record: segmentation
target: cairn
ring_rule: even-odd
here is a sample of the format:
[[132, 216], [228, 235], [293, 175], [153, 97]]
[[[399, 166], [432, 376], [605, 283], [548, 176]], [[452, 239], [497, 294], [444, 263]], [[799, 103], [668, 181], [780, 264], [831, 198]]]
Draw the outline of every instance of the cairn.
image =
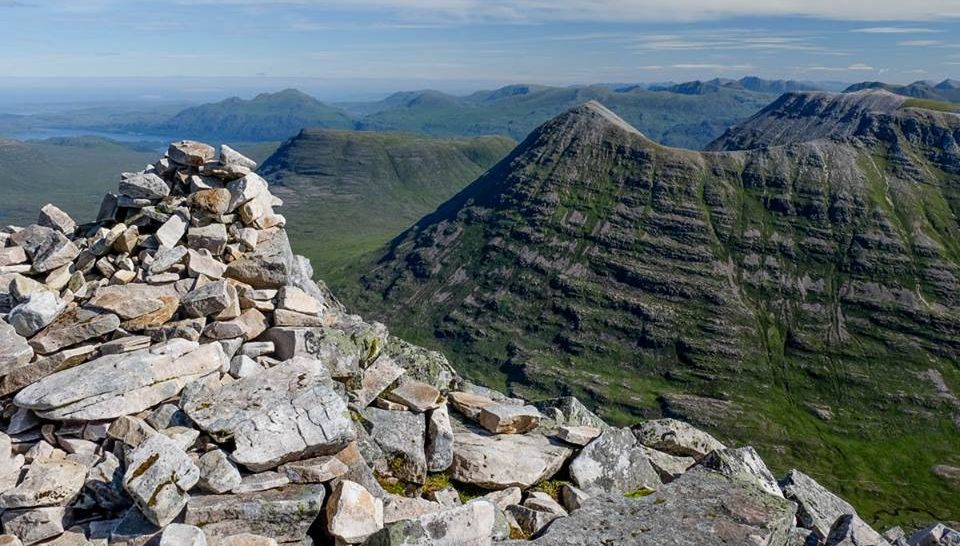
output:
[[463, 381], [443, 356], [392, 337], [384, 326], [349, 314], [313, 277], [309, 262], [291, 251], [279, 205], [252, 161], [228, 147], [185, 141], [172, 143], [165, 157], [140, 172], [122, 174], [118, 193], [106, 195], [95, 223], [79, 225], [58, 207], [44, 206], [35, 225], [0, 230], [0, 395], [4, 401], [0, 442], [0, 545], [261, 545], [292, 544], [472, 545], [531, 540], [536, 544], [612, 544], [917, 545], [956, 544], [960, 534], [940, 525], [909, 538], [896, 528], [881, 536], [860, 519], [852, 507], [797, 470], [778, 482], [752, 448], [729, 449], [711, 435], [673, 419], [650, 420], [630, 428], [610, 427], [573, 397], [528, 403]]

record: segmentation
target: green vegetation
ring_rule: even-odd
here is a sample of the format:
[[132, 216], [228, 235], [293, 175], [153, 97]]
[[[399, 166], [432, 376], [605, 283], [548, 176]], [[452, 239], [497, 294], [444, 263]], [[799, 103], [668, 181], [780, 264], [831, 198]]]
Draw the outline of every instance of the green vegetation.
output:
[[649, 487], [644, 486], [635, 490], [627, 492], [624, 496], [628, 498], [640, 498], [648, 496], [656, 492], [657, 491]]
[[338, 290], [350, 278], [344, 273], [347, 266], [357, 263], [362, 255], [374, 251], [460, 190], [507, 154], [515, 143], [505, 137], [483, 137], [471, 139], [433, 139], [409, 135], [308, 129], [284, 144], [259, 169], [272, 185], [274, 193], [286, 201], [282, 211], [296, 230], [290, 234], [295, 248], [312, 260], [317, 276]]
[[905, 101], [901, 107], [904, 108], [917, 108], [945, 112], [960, 112], [960, 104], [956, 103], [936, 100], [915, 98], [912, 98]]

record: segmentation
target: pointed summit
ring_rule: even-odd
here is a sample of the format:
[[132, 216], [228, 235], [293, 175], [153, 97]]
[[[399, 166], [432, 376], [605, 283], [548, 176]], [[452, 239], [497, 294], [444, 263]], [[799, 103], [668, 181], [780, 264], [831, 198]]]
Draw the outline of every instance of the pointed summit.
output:
[[598, 126], [612, 126], [629, 133], [644, 136], [641, 132], [596, 100], [591, 100], [573, 108], [566, 113], [553, 120], [569, 117], [578, 121]]

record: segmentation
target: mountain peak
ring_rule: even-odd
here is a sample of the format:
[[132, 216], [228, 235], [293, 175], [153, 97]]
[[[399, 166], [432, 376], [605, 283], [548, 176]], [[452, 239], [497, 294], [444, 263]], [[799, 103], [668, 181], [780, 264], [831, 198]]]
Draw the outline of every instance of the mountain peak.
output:
[[596, 100], [590, 100], [571, 109], [565, 114], [560, 116], [552, 121], [561, 120], [567, 118], [584, 122], [593, 126], [608, 126], [615, 127], [625, 132], [637, 135], [643, 136], [641, 132], [620, 117], [612, 111]]

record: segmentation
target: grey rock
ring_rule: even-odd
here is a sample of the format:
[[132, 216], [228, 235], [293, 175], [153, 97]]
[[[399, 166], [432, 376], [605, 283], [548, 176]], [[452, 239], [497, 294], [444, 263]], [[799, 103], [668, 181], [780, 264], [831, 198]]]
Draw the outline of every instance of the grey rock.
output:
[[498, 403], [494, 403], [481, 408], [478, 418], [479, 424], [489, 431], [495, 434], [520, 434], [525, 433], [538, 427], [542, 416], [534, 406], [522, 406]]
[[65, 234], [69, 235], [73, 233], [76, 227], [76, 222], [67, 213], [50, 203], [48, 203], [41, 208], [37, 222], [38, 225], [55, 229]]
[[160, 541], [159, 546], [207, 546], [206, 538], [202, 530], [195, 526], [176, 523], [172, 523], [164, 528]]
[[653, 490], [659, 489], [662, 484], [658, 474], [653, 468], [644, 450], [638, 445], [635, 437], [629, 429], [608, 429], [584, 448], [570, 464], [570, 476], [578, 487], [591, 494], [604, 493], [623, 495], [646, 488]]
[[553, 399], [545, 400], [534, 402], [534, 406], [538, 408], [543, 414], [549, 416], [557, 421], [559, 425], [582, 426], [587, 426], [599, 428], [602, 430], [610, 427], [605, 422], [592, 412], [575, 397], [569, 396]]
[[911, 535], [908, 541], [909, 546], [955, 546], [960, 545], [960, 532], [950, 528], [942, 524], [937, 523], [920, 530]]
[[564, 484], [561, 489], [561, 499], [566, 510], [569, 512], [579, 509], [590, 497], [586, 492], [570, 484]]
[[443, 506], [437, 502], [419, 497], [407, 497], [399, 495], [388, 494], [385, 500], [384, 511], [384, 519], [385, 525], [403, 520], [414, 519], [426, 514], [436, 513], [444, 510]]
[[211, 315], [221, 312], [230, 305], [232, 299], [237, 299], [236, 289], [225, 280], [220, 280], [206, 284], [187, 293], [183, 298], [181, 304], [186, 315], [190, 317], [199, 317]]
[[36, 459], [31, 463], [26, 475], [18, 486], [0, 495], [0, 508], [4, 509], [40, 507], [45, 506], [65, 506], [71, 503], [83, 488], [88, 469], [81, 464], [66, 460]]
[[[489, 436], [465, 432], [455, 434], [454, 447], [454, 458], [450, 473], [455, 480], [489, 489], [503, 489], [516, 486], [525, 489], [556, 474], [573, 452], [570, 448], [552, 442], [545, 437], [537, 435], [507, 435]], [[511, 460], [511, 464], [503, 463]]]
[[32, 347], [28, 344], [25, 338], [17, 333], [13, 326], [4, 321], [0, 321], [0, 375], [6, 375], [13, 371], [24, 367], [28, 365], [32, 359], [34, 354]]
[[301, 289], [295, 286], [288, 285], [280, 288], [277, 297], [277, 308], [310, 315], [318, 315], [323, 309], [321, 302]]
[[186, 524], [194, 525], [203, 529], [208, 541], [214, 543], [226, 537], [245, 532], [271, 537], [281, 543], [303, 541], [322, 508], [326, 490], [322, 484], [311, 485], [294, 485], [260, 492], [241, 494], [194, 496], [188, 503], [184, 520]]
[[110, 546], [116, 545], [121, 546], [152, 546], [156, 544], [155, 537], [159, 537], [162, 530], [146, 518], [139, 509], [133, 507], [126, 511], [109, 533], [109, 542]]
[[7, 319], [19, 335], [26, 338], [30, 338], [53, 321], [67, 306], [55, 292], [39, 292], [30, 296], [28, 300], [13, 308]]
[[700, 461], [699, 465], [730, 477], [735, 477], [747, 480], [754, 479], [760, 488], [772, 495], [783, 497], [783, 494], [775, 478], [755, 450], [750, 446], [742, 448], [717, 450], [710, 453]]
[[170, 217], [155, 233], [155, 237], [160, 246], [169, 248], [175, 246], [183, 236], [186, 231], [189, 222], [187, 216], [182, 212], [178, 212]]
[[797, 519], [802, 526], [817, 532], [820, 537], [825, 539], [828, 535], [832, 526], [841, 516], [849, 514], [856, 514], [855, 509], [848, 503], [830, 492], [806, 474], [794, 469], [779, 483], [781, 490], [786, 498], [798, 504]]
[[104, 452], [100, 461], [90, 469], [85, 484], [85, 488], [93, 497], [97, 505], [106, 511], [118, 512], [130, 506], [133, 501], [126, 492], [123, 486], [124, 469], [117, 457], [109, 452]]
[[765, 493], [754, 484], [733, 479], [714, 473], [705, 473], [700, 475], [685, 474], [655, 493], [641, 498], [604, 495], [592, 497], [566, 518], [557, 518], [532, 545], [580, 546], [586, 544], [630, 544], [636, 546], [698, 546], [718, 544], [744, 545], [753, 544], [784, 545], [794, 523], [795, 504]]
[[402, 383], [391, 391], [388, 396], [389, 400], [403, 405], [415, 412], [424, 412], [439, 406], [440, 402], [440, 391], [435, 387], [429, 384], [417, 381], [407, 381]]
[[535, 536], [561, 515], [538, 510], [520, 505], [511, 505], [506, 508], [506, 513], [514, 519], [524, 533], [528, 536]]
[[69, 307], [66, 311], [62, 313], [42, 331], [30, 340], [30, 344], [38, 354], [48, 355], [66, 348], [116, 331], [121, 322], [118, 316], [113, 314], [103, 314], [92, 310], [76, 307]]
[[178, 246], [171, 248], [163, 247], [157, 251], [153, 261], [150, 265], [148, 269], [151, 274], [161, 274], [167, 271], [175, 265], [183, 262], [188, 254], [188, 249], [182, 246]]
[[602, 430], [600, 428], [588, 426], [579, 426], [563, 425], [558, 428], [557, 437], [566, 442], [578, 446], [584, 446], [588, 444], [594, 439], [601, 434]]
[[232, 493], [248, 493], [273, 489], [285, 486], [292, 483], [285, 473], [273, 471], [266, 471], [247, 475], [242, 477], [241, 483], [232, 489]]
[[344, 448], [353, 438], [352, 422], [349, 417], [345, 402], [336, 394], [328, 373], [321, 362], [304, 358], [296, 358], [252, 376], [247, 377], [213, 391], [181, 402], [183, 410], [203, 430], [217, 437], [233, 437], [236, 447], [232, 455], [234, 461], [254, 471], [271, 469], [285, 462], [310, 456], [334, 453]]
[[463, 503], [457, 490], [453, 487], [446, 487], [444, 488], [430, 491], [427, 495], [429, 499], [438, 503], [445, 507], [455, 507], [463, 504]]
[[172, 161], [181, 165], [188, 166], [199, 167], [213, 160], [215, 153], [214, 148], [206, 144], [200, 142], [189, 140], [182, 140], [170, 144], [167, 151], [167, 157]]
[[228, 239], [226, 228], [223, 224], [217, 223], [213, 223], [206, 226], [190, 228], [187, 235], [188, 246], [192, 249], [206, 249], [214, 255], [218, 255], [222, 254], [226, 246]]
[[826, 541], [827, 546], [891, 546], [888, 541], [857, 516], [852, 514], [848, 514], [839, 518], [832, 527]]
[[287, 284], [288, 279], [294, 267], [294, 257], [286, 233], [281, 231], [267, 240], [259, 243], [254, 250], [246, 254], [240, 259], [230, 263], [225, 273], [226, 277], [238, 280], [251, 286], [256, 289], [273, 288], [279, 288]]
[[404, 370], [406, 376], [419, 381], [431, 384], [443, 392], [457, 389], [461, 379], [443, 354], [438, 352], [414, 345], [390, 335], [381, 356], [389, 357], [395, 364]]
[[214, 257], [206, 250], [196, 251], [189, 249], [187, 255], [187, 271], [190, 277], [196, 278], [202, 276], [212, 279], [218, 279], [224, 276], [227, 266]]
[[110, 313], [114, 313], [124, 320], [131, 320], [157, 311], [165, 306], [165, 302], [160, 297], [165, 296], [177, 298], [176, 290], [172, 288], [162, 288], [140, 283], [134, 283], [123, 285], [113, 285], [98, 288], [87, 303], [88, 307], [96, 308]]
[[567, 510], [547, 493], [537, 491], [529, 492], [527, 499], [523, 501], [522, 505], [532, 509], [565, 517], [568, 516]]
[[339, 542], [350, 544], [360, 544], [372, 535], [382, 529], [384, 525], [384, 506], [382, 500], [373, 496], [361, 485], [348, 480], [339, 480], [334, 487], [326, 507], [326, 516], [328, 532]]
[[162, 527], [173, 521], [183, 510], [190, 498], [187, 493], [200, 479], [200, 471], [183, 450], [166, 436], [158, 434], [148, 438], [129, 454], [124, 479], [124, 486], [146, 518], [155, 524]]
[[49, 419], [82, 421], [112, 419], [142, 411], [178, 394], [188, 382], [217, 371], [227, 363], [220, 344], [209, 344], [182, 355], [154, 353], [154, 349], [116, 355], [108, 355], [81, 365], [52, 374], [31, 385], [18, 393], [14, 401], [18, 406], [33, 410], [42, 417]]
[[[396, 365], [392, 359], [382, 355], [364, 371], [359, 390], [351, 392], [355, 401], [360, 407], [366, 407], [375, 399], [390, 385], [394, 383], [404, 372], [402, 368]], [[285, 333], [284, 337], [289, 337]]]
[[37, 273], [43, 273], [55, 270], [73, 261], [80, 253], [78, 248], [63, 233], [50, 228], [37, 225], [32, 225], [11, 235], [10, 239], [17, 246], [21, 246], [32, 261], [32, 270]]
[[227, 145], [224, 144], [220, 146], [220, 163], [225, 166], [230, 165], [236, 165], [247, 168], [252, 171], [256, 169], [257, 163], [243, 155]]
[[269, 320], [257, 309], [252, 308], [244, 311], [236, 318], [230, 320], [210, 322], [204, 329], [203, 333], [207, 338], [218, 340], [237, 338], [241, 338], [245, 341], [258, 337], [269, 327]]
[[258, 362], [245, 355], [238, 355], [231, 359], [229, 372], [231, 376], [238, 379], [250, 376], [260, 372], [264, 369]]
[[491, 503], [484, 501], [474, 501], [462, 506], [441, 511], [421, 515], [415, 518], [402, 520], [389, 524], [366, 542], [366, 546], [487, 546], [491, 544], [496, 517], [496, 509]]
[[170, 192], [170, 188], [162, 178], [153, 173], [138, 173], [132, 177], [124, 178], [119, 185], [119, 192], [123, 195], [137, 199], [142, 199], [157, 200], [167, 196]]
[[640, 445], [647, 457], [651, 465], [658, 474], [664, 483], [669, 483], [684, 473], [691, 467], [696, 464], [696, 460], [692, 457], [686, 457], [671, 455], [658, 450]]
[[[297, 355], [309, 356], [323, 361], [334, 377], [344, 378], [357, 376], [362, 368], [372, 367], [383, 344], [385, 335], [375, 329], [358, 327], [345, 330], [331, 327], [301, 328], [287, 327], [270, 328], [265, 337], [276, 344], [275, 356], [280, 359], [287, 359]], [[370, 400], [377, 396], [373, 395]]]
[[219, 449], [213, 449], [200, 457], [197, 463], [200, 473], [199, 486], [206, 491], [219, 494], [225, 493], [232, 490], [240, 484], [242, 480], [240, 472], [229, 459], [226, 453]]
[[425, 448], [426, 422], [423, 414], [389, 411], [371, 407], [364, 410], [362, 414], [369, 432], [387, 459], [389, 468], [397, 478], [414, 483], [423, 483], [426, 477], [427, 467]]
[[677, 456], [689, 456], [699, 459], [712, 451], [725, 448], [725, 446], [707, 433], [700, 430], [685, 422], [669, 418], [665, 418], [646, 422], [634, 427], [634, 432], [638, 440], [644, 445]]
[[508, 505], [515, 504], [520, 504], [523, 496], [522, 490], [518, 487], [508, 487], [508, 488], [491, 492], [478, 498], [484, 500], [491, 502], [501, 511], [505, 510]]
[[68, 521], [65, 507], [46, 507], [21, 510], [5, 510], [0, 517], [5, 532], [16, 535], [26, 545], [34, 544], [43, 540], [58, 536], [63, 533]]
[[446, 470], [452, 465], [454, 448], [454, 433], [450, 422], [447, 405], [443, 404], [430, 412], [427, 418], [427, 438], [425, 448], [427, 463], [427, 471], [432, 472], [442, 472]]
[[322, 456], [288, 463], [280, 466], [279, 470], [284, 473], [292, 483], [322, 483], [331, 481], [348, 473], [349, 469], [345, 463], [335, 456]]

